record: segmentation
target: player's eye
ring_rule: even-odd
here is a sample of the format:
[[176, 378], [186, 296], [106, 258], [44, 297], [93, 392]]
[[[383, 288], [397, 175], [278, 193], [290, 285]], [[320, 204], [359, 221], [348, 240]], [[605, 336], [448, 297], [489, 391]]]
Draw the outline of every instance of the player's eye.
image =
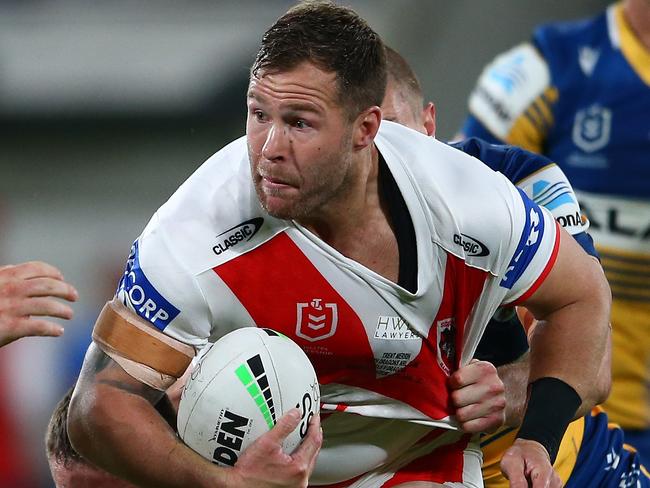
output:
[[299, 119], [294, 122], [294, 126], [299, 129], [304, 129], [310, 127], [308, 123], [304, 120], [303, 119]]
[[254, 109], [253, 114], [255, 118], [258, 122], [264, 122], [266, 119], [266, 117], [264, 113], [260, 110], [255, 110]]

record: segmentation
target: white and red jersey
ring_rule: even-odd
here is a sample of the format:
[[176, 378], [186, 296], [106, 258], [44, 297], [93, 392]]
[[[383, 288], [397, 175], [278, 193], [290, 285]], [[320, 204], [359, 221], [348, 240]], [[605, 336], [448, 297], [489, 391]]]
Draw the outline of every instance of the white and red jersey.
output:
[[299, 224], [271, 217], [261, 209], [252, 183], [245, 138], [234, 141], [204, 163], [155, 214], [132, 249], [118, 294], [129, 307], [170, 336], [199, 348], [238, 327], [261, 326], [275, 329], [299, 343], [313, 362], [321, 384], [323, 410], [354, 412], [366, 418], [401, 420], [414, 424], [454, 428], [447, 384], [448, 375], [471, 358], [485, 326], [497, 307], [529, 296], [550, 270], [560, 239], [552, 215], [538, 207], [504, 178], [475, 159], [444, 144], [403, 127], [384, 121], [375, 142], [403, 197], [413, 223], [417, 249], [417, 292], [410, 292], [338, 252]]

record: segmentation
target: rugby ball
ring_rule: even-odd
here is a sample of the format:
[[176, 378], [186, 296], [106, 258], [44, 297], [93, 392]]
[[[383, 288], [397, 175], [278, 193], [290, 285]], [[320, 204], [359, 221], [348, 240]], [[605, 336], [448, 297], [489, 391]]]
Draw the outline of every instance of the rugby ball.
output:
[[289, 338], [270, 329], [247, 327], [229, 333], [207, 348], [198, 359], [184, 388], [180, 401], [177, 419], [178, 433], [185, 444], [204, 457], [221, 466], [233, 466], [243, 451], [262, 434], [269, 431], [283, 414], [295, 407], [300, 409], [301, 423], [284, 441], [282, 449], [289, 454], [296, 448], [307, 433], [308, 422], [320, 408], [320, 393], [316, 373], [305, 353]]

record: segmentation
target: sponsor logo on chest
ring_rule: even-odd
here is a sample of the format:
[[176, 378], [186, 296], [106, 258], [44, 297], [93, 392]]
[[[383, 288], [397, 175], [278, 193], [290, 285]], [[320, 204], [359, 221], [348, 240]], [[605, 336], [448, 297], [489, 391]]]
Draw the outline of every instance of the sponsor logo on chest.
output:
[[374, 334], [374, 339], [387, 340], [418, 340], [421, 338], [411, 330], [406, 322], [401, 317], [393, 316], [379, 316]]

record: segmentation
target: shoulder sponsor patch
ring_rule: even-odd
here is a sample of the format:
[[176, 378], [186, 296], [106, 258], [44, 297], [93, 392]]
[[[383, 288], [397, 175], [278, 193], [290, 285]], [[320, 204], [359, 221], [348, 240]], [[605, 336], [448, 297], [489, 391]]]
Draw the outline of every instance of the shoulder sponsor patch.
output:
[[533, 259], [541, 243], [545, 228], [544, 223], [544, 217], [539, 206], [530, 200], [522, 190], [517, 188], [524, 204], [526, 218], [520, 239], [514, 254], [510, 261], [504, 277], [500, 283], [500, 286], [511, 289], [517, 281], [524, 273]]
[[517, 119], [529, 106], [550, 84], [550, 72], [547, 64], [534, 47], [528, 42], [515, 47], [499, 56], [484, 69], [470, 98], [469, 103], [470, 112], [476, 117], [494, 134], [502, 139], [506, 138], [512, 126]]
[[124, 304], [133, 310], [141, 317], [151, 323], [159, 329], [164, 330], [181, 311], [175, 307], [158, 292], [148, 279], [140, 266], [139, 257], [138, 241], [135, 241], [128, 258], [123, 276], [118, 286], [117, 294]]

